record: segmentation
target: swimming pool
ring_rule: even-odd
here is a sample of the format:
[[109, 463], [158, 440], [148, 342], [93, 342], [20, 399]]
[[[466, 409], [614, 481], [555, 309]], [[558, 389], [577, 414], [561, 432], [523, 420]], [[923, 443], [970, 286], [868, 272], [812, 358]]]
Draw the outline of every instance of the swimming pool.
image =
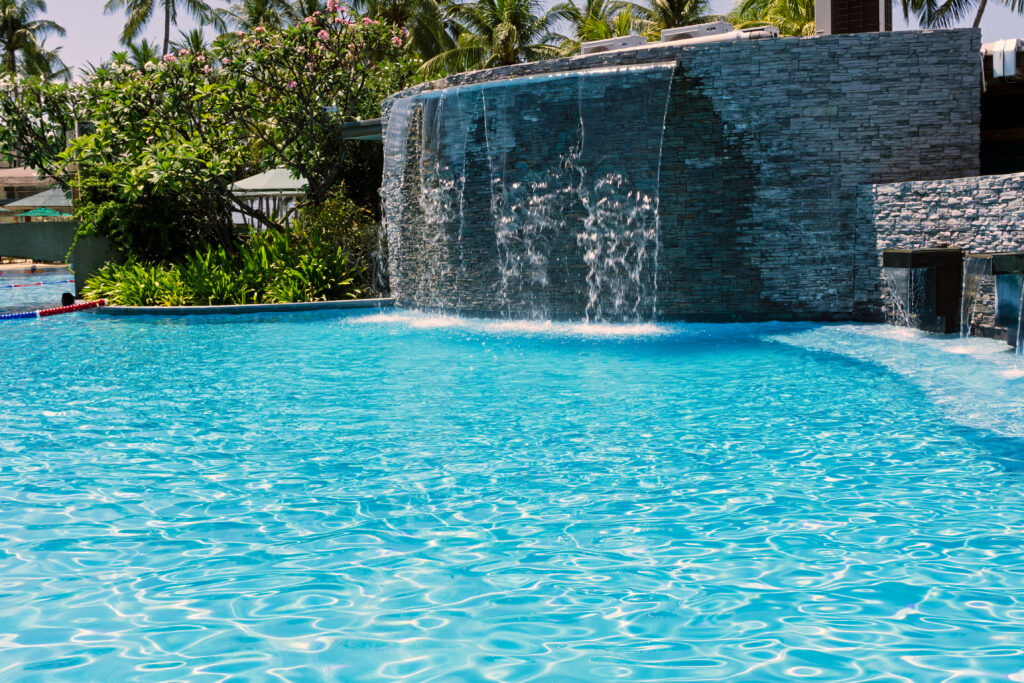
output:
[[115, 319], [89, 313], [9, 323], [0, 328], [0, 428], [0, 678], [7, 680], [730, 680], [1024, 680], [1024, 478], [1024, 381], [1002, 343], [928, 336], [881, 326], [792, 324], [606, 327], [490, 323], [399, 312], [265, 316]]
[[61, 306], [61, 295], [65, 292], [74, 292], [73, 274], [65, 268], [43, 268], [33, 273], [28, 271], [27, 266], [5, 265], [0, 267], [0, 313], [16, 312]]

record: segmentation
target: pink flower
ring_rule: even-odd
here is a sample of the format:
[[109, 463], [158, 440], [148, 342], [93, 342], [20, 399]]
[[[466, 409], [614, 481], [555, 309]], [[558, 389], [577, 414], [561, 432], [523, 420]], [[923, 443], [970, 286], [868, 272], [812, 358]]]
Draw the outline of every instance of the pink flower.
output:
[[326, 7], [327, 11], [334, 12], [340, 9], [340, 0], [327, 0]]
[[321, 29], [317, 35], [319, 39], [324, 41], [329, 40], [330, 36], [329, 32], [325, 29]]
[[206, 63], [206, 59], [204, 55], [198, 55], [196, 58], [198, 62], [202, 63]]
[[285, 87], [289, 90], [294, 90], [297, 86], [298, 85], [296, 81], [293, 80], [288, 83], [287, 83]]
[[266, 32], [266, 28], [262, 26], [259, 26], [254, 29], [255, 33], [261, 34]]
[[303, 23], [307, 24], [311, 24], [315, 21], [314, 17], [310, 16], [309, 16], [304, 19], [303, 18]]
[[397, 46], [401, 47], [402, 45], [402, 40], [398, 36], [394, 36], [392, 39], [392, 43]]
[[210, 66], [208, 65], [206, 66], [204, 66], [203, 71], [204, 73], [209, 74], [212, 70]]
[[163, 60], [166, 62], [177, 62], [177, 58], [172, 54], [168, 54], [163, 56]]
[[189, 54], [189, 51], [186, 49], [182, 49], [178, 51], [179, 56], [184, 56]]
[[336, 16], [333, 20], [335, 24], [340, 24], [344, 22], [345, 20], [340, 16]]
[[240, 37], [245, 37], [245, 32], [241, 31], [239, 31], [235, 33], [236, 36], [242, 38]]
[[229, 58], [225, 57], [222, 61], [225, 65], [231, 64], [232, 60]]
[[362, 20], [363, 25], [367, 26], [374, 22], [373, 21], [373, 20], [368, 17], [364, 17]]

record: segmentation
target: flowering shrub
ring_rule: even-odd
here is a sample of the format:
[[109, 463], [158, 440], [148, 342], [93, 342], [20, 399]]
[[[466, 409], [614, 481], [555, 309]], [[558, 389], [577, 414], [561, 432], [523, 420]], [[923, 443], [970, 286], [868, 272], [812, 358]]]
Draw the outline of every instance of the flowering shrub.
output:
[[[136, 69], [119, 56], [76, 85], [0, 80], [0, 150], [15, 151], [31, 165], [81, 193], [77, 209], [85, 231], [110, 235], [123, 250], [148, 258], [173, 258], [204, 242], [215, 242], [233, 251], [238, 246], [231, 215], [239, 212], [270, 228], [284, 227], [284, 217], [265, 215], [229, 189], [236, 180], [268, 168], [283, 166], [308, 179], [307, 204], [321, 204], [341, 182], [349, 145], [341, 136], [344, 122], [379, 116], [379, 101], [409, 81], [415, 67], [406, 52], [404, 30], [372, 20], [357, 20], [336, 0], [328, 0], [324, 8], [284, 31], [260, 28], [223, 37], [204, 53], [182, 50]], [[180, 223], [153, 230], [152, 215], [180, 216]]]
[[250, 34], [237, 34], [213, 48], [230, 89], [228, 118], [237, 124], [238, 136], [258, 142], [282, 164], [309, 180], [308, 197], [312, 204], [321, 203], [338, 183], [346, 145], [340, 134], [342, 122], [378, 117], [381, 99], [406, 85], [415, 68], [404, 47], [405, 30], [366, 18], [358, 21], [335, 0], [329, 0], [325, 9], [307, 17], [294, 28], [277, 32], [257, 28]]

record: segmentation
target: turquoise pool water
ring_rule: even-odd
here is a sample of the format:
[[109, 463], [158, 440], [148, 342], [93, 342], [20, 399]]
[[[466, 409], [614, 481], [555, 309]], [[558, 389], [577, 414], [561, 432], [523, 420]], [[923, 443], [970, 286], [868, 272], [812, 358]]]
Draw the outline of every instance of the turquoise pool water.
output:
[[[72, 272], [63, 268], [46, 268], [33, 273], [28, 272], [24, 266], [0, 265], [0, 314], [61, 306], [61, 295], [65, 292], [74, 292], [74, 287]], [[0, 340], [5, 335], [0, 331]]]
[[116, 319], [85, 313], [0, 326], [0, 680], [98, 680], [735, 681], [853, 680], [958, 681], [1024, 680], [1024, 384], [1013, 357], [1000, 342], [931, 337], [884, 327], [848, 325], [692, 325], [609, 328], [487, 323], [403, 313]]

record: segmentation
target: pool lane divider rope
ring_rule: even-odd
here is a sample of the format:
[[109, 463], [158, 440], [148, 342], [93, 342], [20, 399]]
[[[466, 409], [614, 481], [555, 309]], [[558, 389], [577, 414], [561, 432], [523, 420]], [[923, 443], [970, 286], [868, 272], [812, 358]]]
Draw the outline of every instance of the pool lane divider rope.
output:
[[75, 280], [59, 280], [61, 281], [45, 282], [24, 283], [18, 284], [8, 284], [0, 285], [0, 288], [17, 288], [35, 286], [56, 284], [71, 283]]
[[66, 313], [70, 313], [100, 307], [106, 305], [107, 299], [100, 299], [98, 300], [85, 302], [61, 307], [16, 313], [0, 314], [0, 320], [6, 320], [36, 318], [47, 317]]

